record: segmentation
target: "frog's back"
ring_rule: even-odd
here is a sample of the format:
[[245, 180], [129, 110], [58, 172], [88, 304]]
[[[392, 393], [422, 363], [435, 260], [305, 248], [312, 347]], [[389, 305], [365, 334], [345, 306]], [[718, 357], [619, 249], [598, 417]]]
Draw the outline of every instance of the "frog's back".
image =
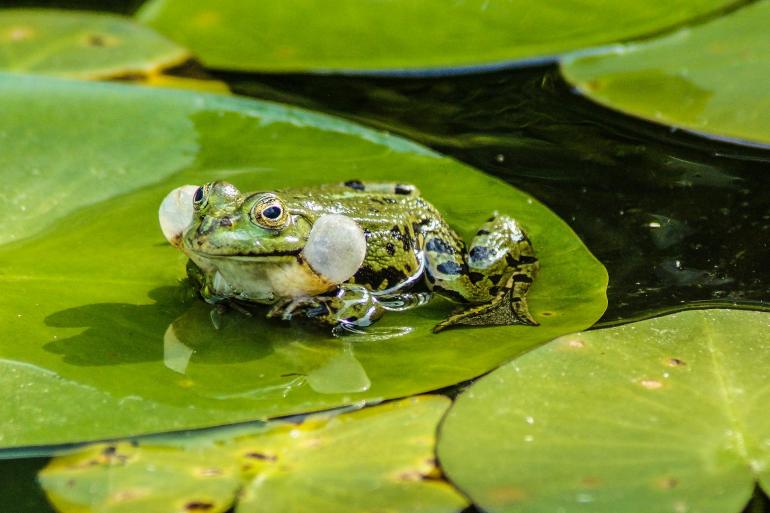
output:
[[350, 281], [359, 284], [376, 291], [388, 290], [403, 284], [420, 281], [422, 270], [420, 255], [424, 242], [424, 232], [438, 224], [445, 224], [437, 210], [420, 196], [416, 188], [410, 185], [382, 183], [364, 183], [357, 181], [350, 181], [343, 184], [291, 190], [282, 193], [291, 197], [291, 203], [298, 205], [310, 212], [315, 217], [330, 213], [343, 214], [355, 220], [363, 229], [367, 243], [367, 254], [364, 262], [359, 270]]

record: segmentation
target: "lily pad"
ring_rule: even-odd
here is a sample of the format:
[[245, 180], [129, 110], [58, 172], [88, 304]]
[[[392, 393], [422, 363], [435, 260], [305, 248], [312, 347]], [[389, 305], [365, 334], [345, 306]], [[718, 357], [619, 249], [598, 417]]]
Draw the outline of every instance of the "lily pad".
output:
[[466, 500], [440, 477], [434, 455], [436, 426], [451, 402], [442, 396], [422, 396], [340, 415], [318, 415], [307, 418], [302, 424], [275, 422], [262, 427], [231, 428], [185, 437], [86, 447], [55, 458], [40, 472], [40, 482], [51, 501], [61, 513], [167, 512], [172, 511], [221, 513], [236, 503], [235, 513], [270, 512], [319, 513], [345, 511], [375, 511], [440, 513], [459, 511], [467, 505]]
[[[545, 341], [591, 326], [606, 309], [607, 273], [564, 222], [530, 196], [480, 172], [408, 141], [331, 117], [265, 102], [199, 93], [135, 87], [117, 84], [0, 74], [0, 167], [6, 179], [6, 207], [0, 214], [0, 279], [6, 285], [0, 303], [6, 321], [0, 325], [0, 447], [84, 441], [215, 425], [321, 410], [335, 406], [406, 396], [451, 385], [479, 375]], [[543, 266], [529, 294], [531, 311], [542, 325], [453, 330], [434, 335], [430, 329], [453, 310], [451, 304], [439, 300], [411, 312], [391, 313], [364, 335], [334, 338], [326, 331], [232, 312], [212, 323], [210, 306], [195, 296], [184, 280], [185, 256], [165, 242], [157, 221], [158, 205], [168, 192], [179, 185], [225, 178], [243, 190], [261, 190], [353, 179], [414, 182], [466, 238], [495, 210], [517, 217], [528, 232]]]
[[709, 23], [685, 29], [664, 37], [645, 42], [611, 47], [595, 54], [567, 56], [562, 63], [562, 70], [567, 79], [583, 94], [602, 105], [656, 122], [674, 126], [708, 136], [745, 142], [770, 144], [770, 97], [767, 93], [768, 70], [770, 66], [770, 41], [767, 36], [767, 21], [770, 17], [770, 1], [759, 1]]
[[235, 0], [150, 0], [138, 14], [139, 19], [193, 50], [207, 66], [223, 69], [254, 71], [391, 71], [400, 72], [428, 71], [433, 69], [498, 65], [515, 61], [544, 61], [566, 51], [622, 40], [660, 31], [703, 15], [714, 13], [735, 2], [706, 0], [673, 0], [664, 4], [645, 0], [610, 1], [606, 0], [552, 0], [548, 2], [471, 0], [452, 2], [441, 0], [389, 0], [338, 0], [332, 3], [315, 0], [293, 0], [250, 2]]
[[510, 363], [477, 382], [460, 396], [444, 422], [439, 445], [439, 458], [450, 479], [487, 512], [540, 512], [545, 511], [619, 513], [643, 511], [722, 513], [738, 512], [750, 500], [756, 480], [765, 492], [770, 492], [770, 420], [766, 406], [770, 398], [768, 383], [770, 364], [770, 314], [735, 310], [704, 310], [684, 312], [618, 327], [565, 336]]
[[134, 23], [131, 19], [115, 15], [52, 9], [1, 9], [0, 17], [0, 70], [27, 73], [40, 73], [77, 78], [96, 79], [124, 77], [132, 78], [138, 75], [150, 75], [188, 60], [191, 56], [188, 51], [148, 28]]

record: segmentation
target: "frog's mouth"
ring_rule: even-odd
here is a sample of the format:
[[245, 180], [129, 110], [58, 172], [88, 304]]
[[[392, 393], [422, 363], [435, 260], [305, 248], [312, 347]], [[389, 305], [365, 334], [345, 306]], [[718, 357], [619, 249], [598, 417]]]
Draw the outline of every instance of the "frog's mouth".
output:
[[248, 254], [250, 253], [228, 254], [217, 254], [191, 250], [193, 254], [204, 259], [237, 261], [250, 262], [285, 261], [295, 259], [301, 254], [302, 249], [295, 249], [297, 250], [282, 251]]

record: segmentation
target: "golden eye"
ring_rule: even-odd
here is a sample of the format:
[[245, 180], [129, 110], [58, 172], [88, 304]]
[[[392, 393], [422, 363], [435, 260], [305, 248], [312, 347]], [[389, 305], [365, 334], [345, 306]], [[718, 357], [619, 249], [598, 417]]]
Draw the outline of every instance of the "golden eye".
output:
[[253, 222], [265, 228], [274, 229], [284, 226], [288, 219], [288, 215], [283, 205], [279, 199], [273, 196], [268, 196], [257, 202], [251, 210], [250, 215]]
[[205, 185], [198, 187], [193, 196], [193, 205], [194, 209], [198, 210], [204, 208], [208, 204], [209, 188], [210, 190], [209, 184], [205, 184]]

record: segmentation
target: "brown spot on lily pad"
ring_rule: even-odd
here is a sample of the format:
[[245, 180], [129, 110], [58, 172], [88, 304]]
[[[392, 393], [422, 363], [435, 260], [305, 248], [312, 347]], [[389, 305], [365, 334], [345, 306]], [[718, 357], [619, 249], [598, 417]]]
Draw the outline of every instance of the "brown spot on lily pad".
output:
[[670, 477], [665, 477], [656, 481], [656, 486], [661, 489], [668, 490], [672, 489], [678, 486], [679, 482], [676, 478]]
[[602, 481], [598, 477], [594, 476], [586, 476], [579, 481], [584, 486], [590, 488], [595, 488], [601, 485]]
[[204, 501], [192, 501], [185, 504], [184, 509], [187, 511], [195, 512], [206, 511], [213, 509], [214, 505], [212, 502]]
[[113, 36], [105, 34], [87, 34], [84, 38], [82, 42], [85, 46], [97, 48], [113, 47], [119, 44], [120, 40]]
[[583, 83], [583, 87], [588, 91], [594, 92], [599, 90], [602, 89], [603, 85], [601, 81], [597, 80], [591, 80]]
[[502, 486], [500, 487], [491, 489], [488, 493], [488, 497], [491, 504], [499, 506], [521, 502], [530, 498], [529, 492], [521, 488], [510, 486]]
[[668, 366], [675, 367], [680, 367], [688, 365], [682, 360], [678, 358], [671, 358], [666, 361]]
[[257, 451], [250, 451], [252, 452], [244, 453], [244, 457], [257, 460], [268, 461], [277, 461], [277, 456]]

